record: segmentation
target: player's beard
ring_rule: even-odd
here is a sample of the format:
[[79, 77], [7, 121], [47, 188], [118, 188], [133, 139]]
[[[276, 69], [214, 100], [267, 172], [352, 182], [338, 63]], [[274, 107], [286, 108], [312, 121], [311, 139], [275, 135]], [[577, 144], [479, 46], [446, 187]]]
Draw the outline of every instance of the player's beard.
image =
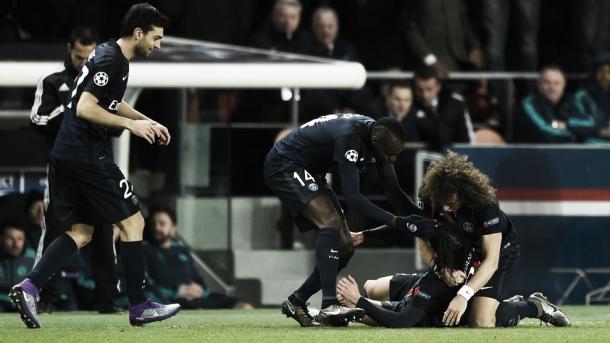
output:
[[142, 57], [148, 57], [151, 53], [152, 51], [147, 46], [138, 44], [137, 46], [136, 44], [135, 51], [136, 55]]

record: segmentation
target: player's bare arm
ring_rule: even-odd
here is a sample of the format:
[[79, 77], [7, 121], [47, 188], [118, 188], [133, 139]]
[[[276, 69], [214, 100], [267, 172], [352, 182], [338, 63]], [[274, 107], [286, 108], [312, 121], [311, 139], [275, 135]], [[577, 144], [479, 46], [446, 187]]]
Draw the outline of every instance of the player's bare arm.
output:
[[159, 137], [160, 141], [162, 145], [168, 145], [171, 139], [171, 137], [167, 128], [161, 124], [151, 119], [142, 113], [138, 111], [131, 106], [126, 102], [123, 99], [117, 111], [118, 115], [134, 120], [146, 120], [150, 121], [154, 123], [153, 129], [157, 137]]
[[[501, 232], [482, 236], [482, 250], [484, 259], [471, 280], [466, 285], [472, 290], [472, 294], [476, 294], [491, 278], [497, 269], [498, 265], [502, 238]], [[443, 317], [443, 324], [450, 326], [458, 324], [467, 307], [468, 301], [464, 296], [458, 293], [450, 303]]]
[[114, 115], [98, 105], [98, 99], [92, 94], [88, 92], [83, 92], [77, 106], [76, 116], [96, 124], [112, 128], [127, 129], [135, 135], [143, 138], [152, 145], [155, 142], [156, 132], [154, 128], [155, 123], [149, 120], [132, 120], [128, 118]]

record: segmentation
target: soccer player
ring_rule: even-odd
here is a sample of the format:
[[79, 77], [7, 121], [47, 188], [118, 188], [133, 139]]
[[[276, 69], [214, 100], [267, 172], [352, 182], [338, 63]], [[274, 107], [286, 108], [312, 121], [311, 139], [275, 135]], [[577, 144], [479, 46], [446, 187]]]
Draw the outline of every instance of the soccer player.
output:
[[[474, 259], [474, 250], [465, 240], [462, 233], [457, 230], [456, 225], [440, 221], [433, 231], [429, 244], [431, 254], [430, 269], [420, 274], [399, 274], [365, 282], [364, 288], [368, 298], [361, 296], [356, 282], [351, 276], [341, 279], [337, 286], [337, 292], [346, 306], [357, 306], [366, 310], [367, 315], [362, 322], [371, 325], [380, 325], [393, 328], [420, 327], [437, 327], [444, 326], [442, 319], [446, 308], [459, 289], [458, 283], [449, 283], [445, 270], [459, 270], [470, 275], [471, 268], [478, 263]], [[516, 326], [524, 317], [536, 318], [556, 326], [570, 326], [569, 319], [559, 308], [552, 304], [540, 293], [533, 293], [525, 302], [520, 295], [500, 303], [496, 315], [496, 327]], [[459, 325], [468, 325], [467, 320], [462, 320]]]
[[362, 310], [343, 307], [338, 302], [335, 289], [337, 271], [346, 266], [354, 251], [349, 230], [343, 213], [335, 194], [325, 181], [325, 173], [335, 166], [341, 179], [341, 184], [347, 205], [352, 211], [359, 211], [371, 219], [420, 236], [426, 234], [426, 228], [417, 221], [422, 217], [410, 217], [396, 216], [376, 206], [359, 192], [359, 173], [369, 166], [376, 167], [389, 202], [397, 209], [406, 214], [412, 214], [417, 208], [400, 188], [392, 163], [404, 148], [404, 135], [400, 122], [389, 118], [382, 118], [376, 121], [366, 116], [354, 114], [335, 114], [320, 117], [301, 126], [276, 143], [267, 155], [264, 167], [265, 182], [278, 196], [294, 217], [300, 231], [317, 230], [317, 237], [315, 251], [317, 266], [301, 287], [290, 295], [282, 304], [282, 312], [295, 320], [302, 326], [320, 325], [310, 314], [306, 305], [307, 300], [321, 288], [323, 296], [319, 322], [326, 325], [342, 324], [343, 320], [361, 314]]
[[[433, 250], [438, 253], [433, 254], [430, 268], [422, 274], [398, 274], [391, 279], [385, 278], [377, 283], [388, 285], [387, 289], [388, 295], [378, 291], [374, 293], [378, 299], [387, 298], [392, 301], [382, 301], [372, 300], [361, 297], [355, 280], [350, 276], [341, 279], [337, 285], [337, 292], [345, 305], [359, 307], [365, 310], [369, 320], [365, 319], [364, 323], [375, 324], [394, 328], [420, 326], [437, 326], [441, 318], [437, 314], [442, 311], [457, 292], [457, 286], [459, 282], [449, 285], [445, 282], [447, 276], [442, 274], [447, 270], [460, 270], [464, 275], [468, 274], [474, 262], [474, 250], [469, 248], [459, 232], [455, 229], [455, 225], [440, 221], [432, 231], [430, 239], [430, 244]], [[382, 285], [375, 285], [378, 289]], [[373, 287], [369, 284], [371, 292]]]
[[[475, 257], [480, 263], [474, 275], [459, 290], [444, 312], [443, 323], [449, 326], [458, 325], [470, 301], [468, 321], [472, 327], [493, 327], [504, 318], [495, 318], [501, 301], [507, 298], [507, 287], [519, 256], [519, 241], [515, 230], [509, 218], [500, 210], [498, 202], [495, 197], [495, 190], [490, 184], [488, 177], [476, 168], [466, 157], [450, 151], [444, 159], [432, 163], [423, 178], [419, 193], [424, 205], [423, 211], [432, 218], [455, 223], [463, 233], [467, 241], [475, 250]], [[512, 308], [512, 312], [501, 314], [512, 318], [523, 317], [534, 317], [539, 313], [535, 307], [522, 304], [522, 308], [518, 306]], [[566, 326], [570, 324], [557, 316], [548, 317], [553, 325]]]
[[139, 201], [131, 185], [109, 157], [107, 128], [127, 129], [152, 144], [157, 140], [161, 144], [167, 145], [170, 141], [170, 135], [167, 129], [134, 109], [123, 101], [129, 70], [129, 61], [136, 56], [148, 57], [155, 49], [159, 49], [164, 29], [168, 24], [168, 18], [148, 3], [132, 5], [122, 20], [120, 39], [99, 45], [89, 57], [75, 81], [67, 109], [51, 155], [49, 176], [50, 192], [57, 218], [68, 230], [51, 243], [38, 263], [22, 282], [13, 287], [9, 295], [19, 309], [21, 318], [28, 328], [40, 328], [41, 324], [37, 311], [38, 293], [48, 279], [61, 265], [63, 261], [83, 246], [90, 242], [93, 234], [93, 215], [100, 215], [105, 222], [114, 223], [120, 230], [122, 262], [126, 278], [126, 288], [129, 301], [129, 320], [132, 326], [165, 319], [176, 314], [180, 308], [179, 304], [162, 305], [146, 299], [142, 290], [144, 275], [142, 238], [144, 225], [144, 220], [139, 210]]

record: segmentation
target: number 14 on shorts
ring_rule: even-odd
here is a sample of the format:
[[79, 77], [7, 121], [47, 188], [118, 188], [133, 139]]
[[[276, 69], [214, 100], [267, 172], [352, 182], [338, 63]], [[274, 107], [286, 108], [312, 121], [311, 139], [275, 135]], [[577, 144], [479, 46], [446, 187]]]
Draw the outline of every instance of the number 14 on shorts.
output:
[[[303, 173], [304, 179], [303, 177], [302, 179], [296, 170], [293, 174], [293, 178], [299, 182], [302, 187], [303, 187], [307, 184], [305, 183], [307, 181], [311, 181], [311, 182], [315, 183], [315, 179], [314, 178], [308, 171], [304, 170], [303, 169]], [[305, 182], [304, 183], [303, 179], [305, 180]]]

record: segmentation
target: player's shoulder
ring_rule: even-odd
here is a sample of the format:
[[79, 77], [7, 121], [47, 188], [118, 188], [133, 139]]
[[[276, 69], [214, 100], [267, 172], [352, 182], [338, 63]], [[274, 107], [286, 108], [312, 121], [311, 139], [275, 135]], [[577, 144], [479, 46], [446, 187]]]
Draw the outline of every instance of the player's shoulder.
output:
[[340, 120], [335, 121], [335, 131], [334, 131], [337, 135], [354, 134], [359, 134], [367, 130], [368, 126], [373, 124], [375, 120], [367, 116], [359, 114], [353, 114], [338, 114]]
[[99, 45], [93, 52], [92, 60], [96, 63], [122, 63], [124, 58], [121, 50], [117, 43], [113, 41], [109, 41]]

